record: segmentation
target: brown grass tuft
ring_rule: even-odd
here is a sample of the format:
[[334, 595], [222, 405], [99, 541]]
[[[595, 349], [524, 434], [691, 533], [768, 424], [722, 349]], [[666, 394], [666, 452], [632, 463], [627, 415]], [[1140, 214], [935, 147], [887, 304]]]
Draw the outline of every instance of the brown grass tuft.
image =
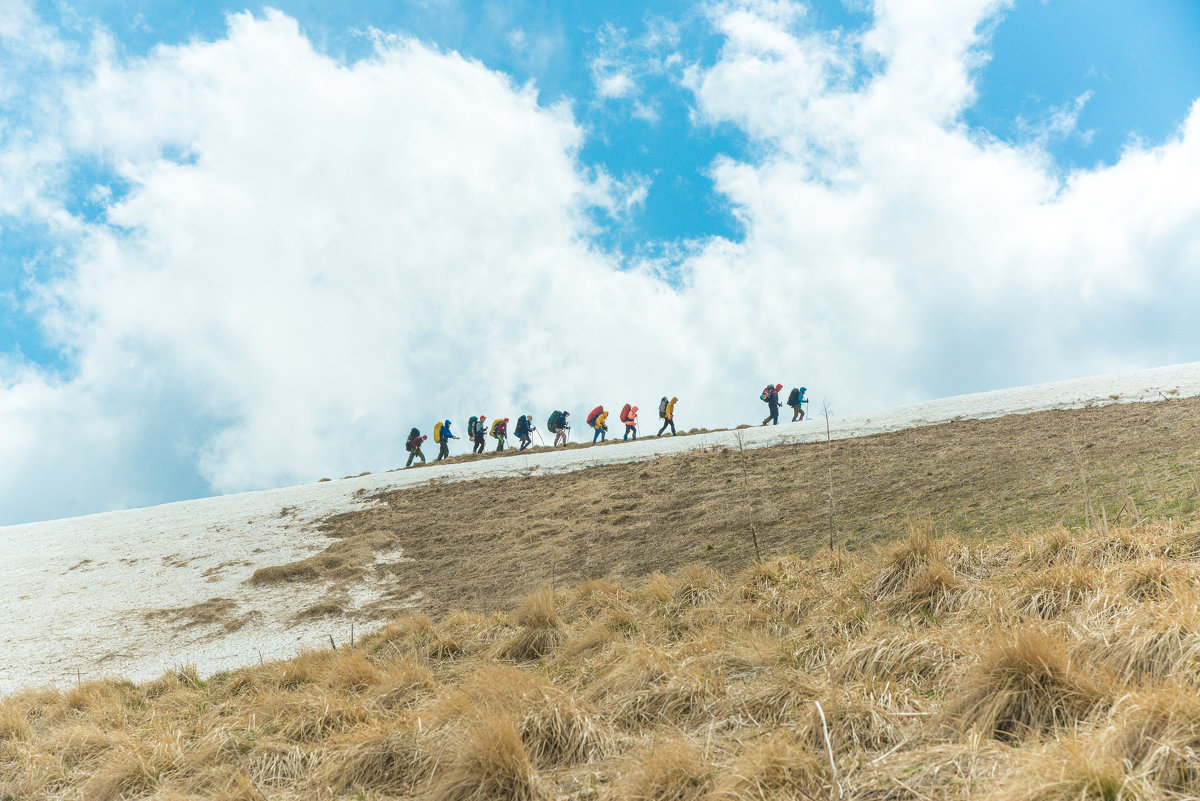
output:
[[1031, 626], [1001, 637], [981, 651], [978, 660], [965, 675], [946, 711], [946, 721], [962, 732], [976, 727], [987, 735], [1005, 741], [1019, 740], [1028, 734], [1073, 725], [1094, 711], [1106, 697], [1103, 687], [1093, 676], [1071, 661], [1068, 641]]
[[710, 799], [715, 801], [791, 801], [805, 797], [822, 797], [827, 793], [825, 773], [822, 763], [806, 744], [789, 732], [780, 731], [749, 745], [728, 769], [722, 770]]
[[1101, 737], [1103, 751], [1117, 763], [1127, 766], [1131, 773], [1147, 779], [1166, 791], [1192, 797], [1200, 796], [1200, 699], [1193, 688], [1170, 684], [1123, 699], [1114, 711], [1114, 724]]
[[1024, 578], [1013, 594], [1010, 605], [1015, 609], [1031, 616], [1047, 619], [1057, 618], [1073, 607], [1081, 608], [1099, 593], [1101, 585], [1101, 574], [1093, 568], [1072, 563], [1053, 565], [1044, 571]]
[[555, 596], [552, 589], [544, 589], [526, 596], [517, 608], [514, 616], [519, 628], [517, 632], [499, 646], [496, 653], [499, 658], [523, 661], [538, 659], [551, 653], [564, 638], [555, 604]]
[[485, 713], [476, 718], [471, 725], [458, 731], [448, 748], [444, 765], [439, 768], [434, 780], [432, 798], [442, 801], [535, 801], [545, 797], [543, 786], [533, 767], [516, 726], [508, 716], [498, 713]]
[[379, 670], [366, 659], [360, 651], [350, 651], [340, 655], [333, 661], [324, 677], [324, 684], [331, 689], [359, 693], [381, 684], [383, 677]]
[[930, 518], [906, 521], [906, 536], [902, 541], [885, 549], [873, 567], [873, 572], [867, 581], [865, 590], [874, 600], [882, 600], [896, 594], [916, 578], [921, 571], [930, 564], [943, 564], [943, 551], [935, 536], [934, 526]]
[[631, 801], [694, 801], [703, 797], [711, 788], [714, 777], [713, 770], [697, 746], [683, 738], [672, 737], [654, 740], [639, 753], [624, 774], [619, 797]]
[[1078, 649], [1080, 654], [1108, 668], [1120, 682], [1133, 686], [1175, 678], [1197, 681], [1196, 667], [1200, 664], [1200, 608], [1194, 598], [1147, 606], [1138, 614], [1120, 618], [1110, 630], [1101, 630], [1083, 640]]
[[335, 746], [323, 765], [318, 783], [339, 792], [354, 791], [370, 791], [398, 794], [410, 793], [419, 783], [427, 778], [432, 767], [433, 756], [423, 747], [414, 723], [390, 721], [362, 731], [357, 731]]
[[82, 798], [86, 801], [111, 801], [143, 795], [157, 786], [162, 770], [152, 760], [152, 754], [142, 748], [121, 748], [111, 753], [92, 776], [82, 785]]

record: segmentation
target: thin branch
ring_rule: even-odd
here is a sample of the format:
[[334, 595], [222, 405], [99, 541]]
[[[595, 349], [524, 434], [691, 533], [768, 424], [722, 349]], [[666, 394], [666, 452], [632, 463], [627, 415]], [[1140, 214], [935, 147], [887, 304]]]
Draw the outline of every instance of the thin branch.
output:
[[753, 494], [749, 483], [747, 461], [745, 454], [743, 434], [738, 430], [735, 434], [735, 441], [737, 442], [741, 465], [745, 495], [750, 507], [749, 524], [752, 536], [753, 545], [757, 561], [761, 561], [761, 554], [758, 541], [755, 521], [756, 513]]

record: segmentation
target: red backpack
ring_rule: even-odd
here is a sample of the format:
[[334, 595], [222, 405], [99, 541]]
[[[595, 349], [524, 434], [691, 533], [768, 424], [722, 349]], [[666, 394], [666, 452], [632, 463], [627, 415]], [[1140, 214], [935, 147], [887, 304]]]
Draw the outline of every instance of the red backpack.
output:
[[619, 419], [623, 422], [627, 422], [632, 408], [630, 403], [626, 403], [623, 407], [620, 414]]
[[587, 418], [587, 424], [590, 426], [594, 426], [596, 418], [604, 411], [602, 405], [593, 409], [589, 414]]

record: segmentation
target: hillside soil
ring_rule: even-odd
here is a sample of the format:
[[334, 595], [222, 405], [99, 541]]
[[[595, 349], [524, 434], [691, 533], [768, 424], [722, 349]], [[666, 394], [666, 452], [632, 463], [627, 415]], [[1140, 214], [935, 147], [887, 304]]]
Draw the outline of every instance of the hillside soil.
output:
[[[1135, 524], [1146, 518], [1190, 521], [1196, 517], [1200, 487], [1200, 398], [1026, 414], [953, 423], [855, 439], [748, 450], [722, 449], [671, 456], [651, 462], [598, 467], [565, 474], [438, 483], [381, 494], [375, 507], [331, 517], [320, 526], [331, 542], [326, 550], [301, 561], [260, 569], [252, 580], [257, 583], [293, 581], [344, 587], [376, 566], [376, 554], [401, 550], [406, 558], [386, 568], [394, 573], [394, 587], [366, 611], [379, 619], [410, 605], [415, 596], [422, 611], [437, 614], [453, 609], [484, 611], [505, 608], [534, 586], [602, 577], [629, 580], [695, 563], [725, 571], [744, 568], [760, 555], [809, 554], [833, 544], [852, 551], [896, 538], [906, 520], [921, 517], [967, 541], [987, 541], [1011, 529], [1032, 530], [1057, 525]], [[345, 592], [334, 592], [321, 612], [335, 611]]]

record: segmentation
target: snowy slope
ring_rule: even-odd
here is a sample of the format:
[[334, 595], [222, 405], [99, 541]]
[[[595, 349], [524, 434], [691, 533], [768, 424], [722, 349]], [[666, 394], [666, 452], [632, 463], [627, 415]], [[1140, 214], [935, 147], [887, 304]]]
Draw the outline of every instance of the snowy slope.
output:
[[[300, 649], [349, 638], [349, 623], [324, 621], [293, 623], [291, 617], [324, 594], [324, 588], [288, 586], [252, 587], [246, 581], [257, 567], [287, 563], [322, 549], [329, 543], [312, 525], [329, 515], [355, 508], [376, 492], [428, 482], [570, 471], [596, 465], [648, 460], [671, 453], [735, 445], [738, 434], [749, 448], [825, 439], [825, 423], [814, 408], [812, 420], [794, 424], [625, 443], [600, 448], [565, 451], [536, 451], [521, 456], [423, 468], [55, 521], [0, 528], [0, 596], [5, 602], [0, 622], [0, 694], [36, 684], [63, 684], [104, 675], [122, 675], [141, 681], [183, 664], [195, 664], [202, 675], [258, 660], [290, 656]], [[1120, 402], [1131, 403], [1200, 395], [1200, 363], [954, 397], [830, 421], [833, 438], [853, 437], [953, 421]], [[190, 607], [213, 598], [229, 599], [244, 625], [232, 632], [213, 625], [182, 626], [180, 622], [146, 617], [155, 610]], [[361, 605], [377, 597], [378, 588], [369, 579], [352, 592], [352, 600]], [[403, 553], [379, 555], [379, 562], [402, 562]]]

